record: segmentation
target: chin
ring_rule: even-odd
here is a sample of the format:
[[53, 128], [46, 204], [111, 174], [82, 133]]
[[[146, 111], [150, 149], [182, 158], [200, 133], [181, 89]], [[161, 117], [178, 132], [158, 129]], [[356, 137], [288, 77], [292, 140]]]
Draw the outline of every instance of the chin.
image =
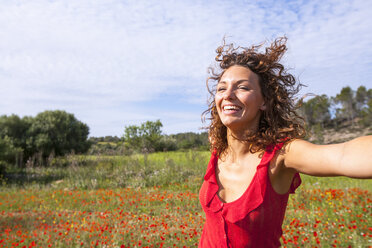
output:
[[236, 121], [232, 120], [223, 120], [221, 119], [222, 124], [228, 128], [231, 128], [229, 127], [234, 126], [235, 123], [236, 125]]
[[241, 128], [245, 126], [241, 124], [242, 123], [231, 121], [227, 122], [226, 120], [226, 122], [222, 122], [224, 126], [228, 129], [233, 130], [241, 129]]

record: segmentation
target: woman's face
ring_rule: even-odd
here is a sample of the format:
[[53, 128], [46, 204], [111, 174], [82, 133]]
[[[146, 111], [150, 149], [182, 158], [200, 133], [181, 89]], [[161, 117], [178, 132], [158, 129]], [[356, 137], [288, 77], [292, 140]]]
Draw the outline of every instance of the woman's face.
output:
[[215, 102], [219, 116], [223, 124], [229, 129], [235, 132], [243, 132], [249, 129], [253, 131], [257, 130], [261, 113], [266, 107], [264, 102], [259, 83], [259, 77], [248, 68], [236, 65], [226, 69], [217, 85], [217, 91], [215, 95]]

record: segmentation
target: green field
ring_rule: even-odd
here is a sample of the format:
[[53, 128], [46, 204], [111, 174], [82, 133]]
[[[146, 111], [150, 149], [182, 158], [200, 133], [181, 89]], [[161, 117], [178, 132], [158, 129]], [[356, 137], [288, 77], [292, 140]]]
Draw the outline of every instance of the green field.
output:
[[[199, 239], [204, 221], [204, 215], [198, 201], [198, 193], [209, 157], [209, 152], [187, 151], [189, 152], [168, 152], [143, 155], [121, 156], [79, 156], [73, 155], [49, 161], [51, 166], [19, 169], [15, 168], [7, 169], [5, 177], [0, 179], [0, 247], [196, 247]], [[318, 178], [302, 176], [303, 182], [300, 188], [290, 198], [284, 223], [282, 241], [283, 247], [367, 247], [372, 245], [372, 181], [343, 178]]]

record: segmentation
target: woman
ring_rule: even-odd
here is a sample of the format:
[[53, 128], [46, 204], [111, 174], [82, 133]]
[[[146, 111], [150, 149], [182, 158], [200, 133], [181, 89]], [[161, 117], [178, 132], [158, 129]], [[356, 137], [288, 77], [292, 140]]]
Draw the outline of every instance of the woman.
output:
[[306, 134], [301, 119], [295, 112], [294, 97], [299, 88], [294, 77], [286, 71], [279, 62], [286, 50], [286, 38], [278, 38], [262, 53], [258, 52], [260, 45], [249, 48], [235, 48], [231, 45], [218, 47], [216, 60], [222, 72], [217, 73], [212, 70], [210, 79], [216, 83], [211, 91], [208, 86], [212, 99], [206, 114], [211, 114], [211, 122], [209, 129], [212, 153], [200, 192], [200, 201], [206, 215], [206, 220], [199, 247], [280, 247], [281, 228], [289, 194], [294, 192], [301, 182], [299, 173], [315, 176], [346, 176], [356, 178], [372, 178], [372, 136], [361, 137], [341, 144], [325, 145], [315, 145], [301, 139]]

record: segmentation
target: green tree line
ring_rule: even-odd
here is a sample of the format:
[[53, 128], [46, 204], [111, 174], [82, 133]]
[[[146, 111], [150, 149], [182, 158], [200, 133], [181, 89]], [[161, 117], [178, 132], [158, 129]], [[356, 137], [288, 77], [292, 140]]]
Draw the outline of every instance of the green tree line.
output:
[[168, 135], [162, 133], [162, 129], [163, 125], [159, 119], [155, 121], [147, 121], [139, 125], [133, 125], [125, 126], [123, 136], [120, 138], [116, 136], [95, 137], [91, 137], [90, 140], [93, 144], [90, 150], [90, 154], [130, 154], [134, 152], [148, 153], [162, 151], [170, 151], [191, 149], [204, 150], [209, 150], [208, 136], [207, 132], [199, 133], [188, 132]]
[[45, 111], [36, 115], [35, 117], [26, 116], [22, 118], [14, 114], [9, 116], [4, 115], [0, 116], [0, 163], [6, 163], [22, 165], [27, 162], [32, 162], [37, 159], [40, 163], [50, 156], [60, 156], [71, 152], [82, 153], [86, 152], [90, 148], [90, 143], [88, 140], [89, 128], [87, 125], [76, 119], [74, 115], [63, 111], [58, 110], [54, 111]]
[[340, 93], [333, 97], [329, 97], [325, 95], [319, 95], [303, 103], [299, 110], [301, 115], [304, 117], [309, 129], [318, 129], [327, 127], [338, 128], [343, 125], [354, 125], [358, 124], [367, 127], [371, 126], [372, 120], [372, 89], [368, 89], [364, 86], [361, 86], [355, 91], [348, 86], [341, 89]]

